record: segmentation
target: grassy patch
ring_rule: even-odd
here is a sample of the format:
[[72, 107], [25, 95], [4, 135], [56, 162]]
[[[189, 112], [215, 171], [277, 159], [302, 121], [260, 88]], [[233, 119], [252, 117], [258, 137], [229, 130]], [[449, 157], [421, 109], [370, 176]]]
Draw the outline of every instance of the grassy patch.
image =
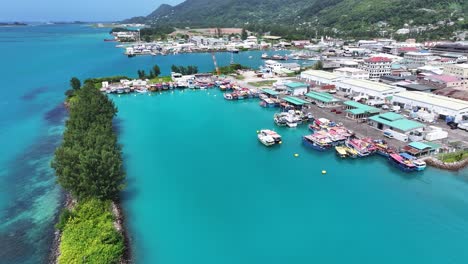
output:
[[242, 75], [235, 75], [234, 78], [238, 80], [243, 80], [246, 78]]
[[461, 161], [465, 159], [468, 159], [468, 150], [463, 150], [455, 152], [452, 153], [440, 154], [438, 158], [442, 161], [447, 163], [451, 163]]
[[266, 81], [252, 82], [247, 83], [249, 84], [256, 87], [268, 86], [272, 86], [275, 82], [276, 84], [276, 80], [264, 80]]
[[118, 263], [124, 251], [124, 243], [122, 235], [116, 230], [113, 224], [114, 218], [111, 211], [110, 202], [105, 202], [94, 199], [81, 202], [72, 212], [65, 213], [67, 218], [60, 221], [67, 221], [62, 228], [63, 230], [60, 248], [61, 255], [59, 256], [58, 263]]
[[171, 82], [172, 80], [171, 76], [161, 76], [156, 78], [150, 79], [150, 83], [156, 83]]

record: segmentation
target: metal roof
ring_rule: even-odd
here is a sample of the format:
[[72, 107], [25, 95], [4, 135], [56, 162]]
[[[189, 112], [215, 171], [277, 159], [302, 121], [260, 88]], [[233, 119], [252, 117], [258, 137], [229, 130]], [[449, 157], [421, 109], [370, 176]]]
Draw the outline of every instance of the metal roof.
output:
[[394, 95], [394, 100], [398, 100], [395, 98], [400, 98], [431, 105], [437, 106], [443, 108], [459, 111], [461, 110], [468, 109], [468, 102], [461, 100], [429, 93], [413, 91], [405, 91], [407, 92], [402, 92]]
[[335, 102], [339, 102], [340, 100], [327, 93], [323, 92], [318, 92], [312, 91], [304, 95], [306, 96], [313, 99], [326, 103]]
[[380, 110], [374, 107], [366, 105], [353, 101], [347, 101], [343, 104], [352, 107], [354, 107], [354, 109], [349, 109], [346, 111], [354, 115], [362, 114], [367, 113], [373, 114], [374, 113], [379, 113], [380, 111]]
[[288, 86], [286, 87], [294, 89], [299, 88], [308, 87], [308, 85], [304, 83], [298, 82], [292, 82], [290, 83], [286, 83], [285, 86]]
[[263, 92], [270, 95], [275, 96], [276, 96], [280, 93], [271, 89], [265, 88], [266, 89], [262, 89], [262, 93]]
[[374, 116], [371, 116], [369, 119], [376, 122], [381, 123], [388, 126], [405, 132], [408, 131], [415, 129], [424, 127], [424, 125], [418, 122], [406, 119], [405, 118], [395, 119], [394, 120], [381, 117], [384, 115], [378, 115]]
[[366, 89], [371, 90], [378, 92], [384, 92], [393, 90], [397, 88], [398, 89], [403, 89], [401, 88], [397, 87], [377, 82], [367, 80], [351, 79], [345, 79], [340, 81], [339, 82], [339, 83], [346, 84]]
[[416, 149], [420, 150], [429, 149], [427, 148], [432, 149], [433, 149], [433, 147], [429, 145], [422, 142], [412, 142], [408, 145]]
[[302, 71], [301, 75], [310, 75], [312, 76], [321, 78], [326, 79], [333, 80], [342, 77], [336, 74], [320, 70], [308, 70], [303, 72]]
[[295, 105], [301, 106], [301, 105], [309, 103], [299, 98], [291, 96], [289, 96], [287, 97], [281, 98], [284, 100]]

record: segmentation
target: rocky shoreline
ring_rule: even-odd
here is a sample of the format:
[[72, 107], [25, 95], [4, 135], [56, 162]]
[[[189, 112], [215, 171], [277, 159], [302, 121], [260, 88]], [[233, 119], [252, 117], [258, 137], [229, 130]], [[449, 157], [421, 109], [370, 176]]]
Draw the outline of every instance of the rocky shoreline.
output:
[[[125, 227], [125, 219], [122, 208], [120, 204], [116, 202], [112, 202], [112, 212], [115, 218], [114, 225], [117, 231], [121, 233], [124, 239], [125, 250], [123, 254], [122, 258], [119, 263], [122, 264], [132, 264], [133, 262], [131, 252], [130, 242], [129, 235]], [[49, 257], [48, 264], [57, 264], [60, 254], [61, 232], [56, 229], [54, 233], [54, 237]], [[66, 208], [70, 210], [76, 205], [76, 200], [72, 199], [71, 194], [66, 194], [64, 205], [62, 208]]]
[[468, 159], [467, 159], [460, 161], [451, 163], [447, 163], [435, 158], [431, 157], [426, 157], [428, 158], [424, 158], [424, 161], [430, 166], [441, 169], [446, 170], [454, 171], [458, 171], [468, 167]]

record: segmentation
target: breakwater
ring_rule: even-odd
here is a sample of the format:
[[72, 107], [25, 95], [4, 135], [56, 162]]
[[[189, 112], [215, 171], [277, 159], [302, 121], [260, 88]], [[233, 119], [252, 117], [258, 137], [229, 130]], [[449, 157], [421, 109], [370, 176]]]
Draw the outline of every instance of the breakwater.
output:
[[433, 157], [427, 157], [423, 159], [427, 164], [433, 167], [445, 170], [454, 171], [458, 171], [468, 167], [468, 159], [465, 159], [461, 161], [451, 163], [447, 163]]

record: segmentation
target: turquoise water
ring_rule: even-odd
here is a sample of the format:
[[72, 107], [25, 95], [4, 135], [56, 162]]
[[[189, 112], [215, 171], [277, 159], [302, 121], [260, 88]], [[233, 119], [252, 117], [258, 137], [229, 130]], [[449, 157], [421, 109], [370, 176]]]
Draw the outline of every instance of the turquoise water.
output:
[[[276, 128], [283, 137], [283, 145], [267, 149], [256, 139], [256, 130], [263, 128], [274, 128], [272, 117], [274, 110], [261, 108], [256, 101], [231, 102], [223, 100], [221, 92], [209, 90], [166, 93], [149, 96], [145, 95], [113, 97], [119, 109], [119, 123], [128, 175], [128, 187], [124, 194], [124, 204], [127, 214], [134, 252], [137, 263], [378, 263], [466, 263], [468, 259], [465, 243], [468, 239], [468, 172], [450, 173], [430, 168], [423, 173], [405, 174], [390, 166], [382, 157], [372, 157], [361, 160], [341, 160], [332, 152], [320, 153], [301, 146], [301, 135], [307, 133], [305, 128], [294, 129]], [[324, 169], [329, 172], [325, 176], [320, 173]]]
[[[421, 174], [402, 174], [377, 156], [364, 160], [338, 160], [333, 153], [318, 153], [301, 147], [300, 138], [304, 130], [278, 130], [284, 135], [284, 144], [278, 148], [266, 149], [257, 142], [254, 131], [272, 126], [272, 110], [260, 108], [256, 102], [227, 102], [214, 90], [167, 93], [163, 94], [113, 97], [120, 111], [116, 123], [120, 132], [128, 178], [128, 186], [123, 196], [136, 263], [358, 263], [378, 262], [383, 263], [466, 263], [468, 258], [464, 245], [468, 238], [468, 172], [451, 173], [430, 169]], [[3, 52], [0, 67], [3, 82], [0, 106], [0, 263], [45, 263], [54, 233], [53, 225], [64, 197], [48, 165], [54, 150], [60, 141], [66, 111], [60, 106], [71, 75], [83, 78], [123, 74], [134, 76], [138, 69], [148, 69], [154, 64], [159, 64], [164, 74], [168, 74], [171, 64], [182, 65], [197, 64], [202, 71], [213, 70], [210, 54], [190, 54], [160, 57], [139, 57], [128, 59], [111, 43], [102, 42], [108, 30], [72, 25], [0, 28], [0, 47]], [[258, 58], [262, 52], [249, 52], [234, 55], [235, 61], [255, 67], [262, 63]], [[217, 54], [219, 65], [229, 64], [231, 54]], [[329, 170], [326, 176], [321, 175], [321, 169]], [[300, 158], [294, 158], [293, 153], [300, 153]]]
[[[135, 76], [138, 69], [148, 69], [156, 63], [160, 65], [163, 73], [168, 74], [172, 63], [179, 65], [198, 64], [202, 71], [211, 71], [213, 66], [210, 54], [195, 54], [160, 57], [142, 57], [129, 59], [122, 55], [123, 50], [115, 48], [116, 44], [103, 42], [107, 35], [108, 29], [96, 29], [81, 25], [61, 25], [57, 26], [0, 27], [0, 48], [2, 52], [0, 67], [2, 82], [0, 101], [0, 251], [0, 263], [40, 263], [46, 261], [54, 233], [53, 225], [63, 199], [63, 194], [56, 184], [53, 171], [48, 167], [54, 150], [60, 141], [66, 111], [61, 105], [63, 94], [67, 88], [69, 79], [73, 76], [84, 78], [114, 75], [124, 75]], [[235, 55], [234, 60], [257, 68], [262, 62], [258, 59], [248, 59], [252, 55], [259, 58], [260, 51]], [[230, 54], [217, 54], [220, 65], [230, 63]]]

